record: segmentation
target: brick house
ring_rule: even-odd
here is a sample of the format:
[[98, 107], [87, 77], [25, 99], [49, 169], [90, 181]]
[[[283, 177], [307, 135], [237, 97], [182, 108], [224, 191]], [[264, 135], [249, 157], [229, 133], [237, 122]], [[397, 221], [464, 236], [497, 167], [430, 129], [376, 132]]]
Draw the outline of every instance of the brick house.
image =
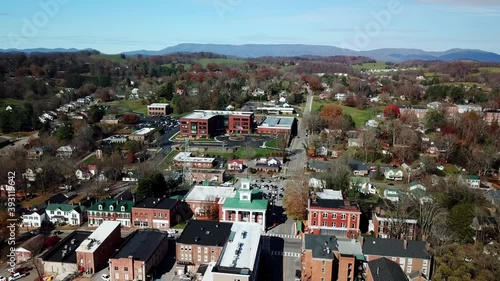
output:
[[314, 194], [308, 203], [308, 225], [309, 233], [317, 234], [334, 235], [338, 237], [344, 237], [348, 238], [357, 237], [359, 234], [359, 227], [361, 211], [357, 203], [353, 201], [334, 199], [323, 199], [319, 198]]
[[191, 266], [193, 265], [197, 266], [211, 262], [216, 262], [219, 258], [223, 249], [224, 245], [229, 237], [231, 232], [232, 223], [224, 222], [211, 221], [195, 220], [191, 220], [186, 227], [176, 242], [176, 259], [178, 264]]
[[252, 133], [254, 125], [254, 112], [223, 111], [199, 110], [195, 110], [194, 112], [185, 116], [180, 119], [180, 137], [199, 138], [208, 138], [227, 133], [234, 133], [247, 134]]
[[301, 256], [302, 270], [301, 280], [306, 281], [327, 281], [342, 280], [340, 281], [354, 280], [363, 274], [363, 266], [364, 258], [361, 247], [361, 243], [354, 239], [339, 239], [334, 236], [328, 235], [322, 235], [306, 234], [304, 238], [304, 250]]
[[170, 112], [170, 104], [166, 103], [154, 103], [147, 106], [147, 112], [149, 116], [165, 116], [169, 114]]
[[[375, 237], [386, 238], [405, 238], [409, 240], [416, 240], [418, 236], [418, 222], [416, 219], [408, 218], [393, 218], [383, 210], [378, 209], [372, 213], [373, 230]], [[395, 228], [399, 229], [397, 237], [392, 237], [397, 234], [391, 234], [391, 228]]]
[[92, 275], [107, 266], [109, 257], [113, 255], [117, 247], [121, 241], [121, 235], [120, 222], [114, 221], [105, 221], [88, 237], [82, 242], [76, 250], [76, 257], [79, 269], [87, 275]]
[[228, 170], [233, 171], [242, 171], [244, 167], [244, 162], [242, 160], [234, 159], [228, 161]]
[[180, 201], [166, 198], [146, 198], [135, 205], [132, 209], [132, 226], [142, 228], [153, 228], [163, 230], [165, 230], [176, 224], [176, 215], [178, 214]]
[[234, 197], [236, 195], [236, 191], [233, 187], [215, 186], [209, 186], [195, 185], [188, 193], [185, 197], [184, 201], [186, 202], [193, 213], [193, 218], [198, 220], [203, 219], [218, 219], [216, 218], [209, 218], [209, 216], [207, 208], [214, 209], [217, 214], [219, 213], [221, 201], [222, 198]]
[[146, 278], [152, 268], [159, 266], [168, 250], [168, 246], [167, 233], [156, 230], [138, 230], [129, 235], [127, 239], [122, 246], [109, 260], [110, 279], [113, 281], [126, 280], [149, 280]]
[[423, 241], [414, 241], [366, 237], [364, 240], [362, 248], [365, 256], [368, 262], [382, 258], [386, 258], [399, 264], [402, 270], [407, 274], [416, 275], [414, 274], [425, 276], [426, 280], [431, 280], [432, 264], [432, 258], [427, 249], [427, 244]]
[[119, 221], [123, 227], [131, 227], [131, 216], [132, 208], [135, 204], [135, 201], [121, 200], [123, 201], [115, 200], [103, 200], [97, 202], [88, 209], [88, 227], [95, 227], [99, 226], [102, 222], [107, 221]]

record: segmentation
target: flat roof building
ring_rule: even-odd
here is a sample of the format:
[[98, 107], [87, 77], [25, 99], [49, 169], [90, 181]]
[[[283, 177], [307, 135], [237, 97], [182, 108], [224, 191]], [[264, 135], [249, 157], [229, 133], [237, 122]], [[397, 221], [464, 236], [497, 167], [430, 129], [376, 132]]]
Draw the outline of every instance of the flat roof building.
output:
[[296, 135], [297, 131], [297, 121], [295, 117], [285, 117], [271, 116], [267, 116], [265, 120], [257, 128], [257, 133], [262, 134], [273, 134], [271, 135], [280, 134], [289, 134], [292, 136]]
[[221, 199], [230, 198], [234, 197], [236, 195], [236, 191], [234, 187], [212, 186], [207, 186], [195, 185], [187, 194], [184, 200], [189, 206], [193, 213], [195, 218], [200, 219], [207, 219], [206, 204], [214, 204], [219, 210], [219, 204], [221, 203]]
[[134, 227], [147, 228], [152, 228], [164, 230], [169, 229], [173, 225], [175, 225], [177, 219], [176, 216], [179, 212], [179, 206], [180, 202], [177, 200], [166, 198], [155, 198], [149, 197], [136, 204], [132, 209], [132, 223]]
[[82, 242], [76, 250], [77, 260], [79, 269], [83, 271], [86, 275], [91, 275], [97, 272], [101, 269], [107, 266], [109, 257], [114, 253], [121, 240], [121, 235], [120, 222], [114, 221], [105, 221], [88, 237]]
[[44, 268], [45, 273], [51, 273], [56, 275], [61, 274], [67, 272], [77, 272], [79, 268], [77, 264], [77, 257], [76, 250], [84, 240], [85, 240], [93, 233], [90, 231], [74, 231], [63, 239], [53, 247], [44, 254], [41, 257]]
[[136, 131], [129, 135], [129, 139], [132, 140], [142, 142], [146, 141], [156, 130], [156, 128], [143, 128]]
[[195, 110], [194, 112], [185, 116], [180, 119], [180, 137], [199, 138], [208, 138], [228, 133], [234, 133], [247, 134], [252, 133], [254, 126], [254, 112], [232, 111]]
[[167, 233], [156, 230], [138, 230], [129, 235], [129, 236], [120, 249], [109, 259], [110, 277], [112, 281], [127, 280], [148, 280], [146, 277], [152, 268], [157, 266], [160, 264], [167, 252], [168, 248]]
[[198, 168], [211, 168], [214, 166], [215, 158], [209, 157], [193, 157], [191, 152], [181, 152], [175, 156], [173, 160], [174, 160], [175, 165], [179, 166], [188, 165], [191, 167]]
[[152, 104], [147, 106], [147, 109], [148, 115], [153, 116], [165, 116], [169, 114], [170, 112], [170, 104], [166, 103], [154, 103]]

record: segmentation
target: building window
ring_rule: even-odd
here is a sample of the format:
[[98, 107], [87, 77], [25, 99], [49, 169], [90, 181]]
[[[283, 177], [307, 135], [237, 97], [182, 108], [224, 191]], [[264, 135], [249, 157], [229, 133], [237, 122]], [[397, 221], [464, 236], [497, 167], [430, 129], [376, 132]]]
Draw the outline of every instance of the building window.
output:
[[355, 224], [353, 223], [351, 226], [351, 228], [355, 228]]
[[313, 221], [313, 226], [316, 226], [316, 221]]
[[114, 209], [115, 208], [111, 205], [109, 208], [110, 211], [113, 211]]
[[103, 209], [102, 205], [99, 205], [98, 208], [98, 210], [102, 210]]
[[198, 262], [202, 261], [201, 260], [201, 255], [198, 255]]
[[352, 215], [352, 220], [356, 220], [356, 215]]
[[428, 260], [423, 260], [423, 265], [424, 267], [428, 266]]
[[346, 226], [346, 224], [345, 223], [341, 223], [341, 228], [345, 228]]
[[323, 260], [322, 262], [322, 266], [325, 266], [326, 265], [326, 261]]
[[114, 270], [117, 271], [118, 269], [117, 265], [116, 267], [115, 265]]
[[121, 208], [122, 213], [123, 212], [125, 212], [125, 207], [123, 205]]
[[201, 247], [198, 247], [198, 253], [201, 253]]
[[321, 273], [325, 273], [325, 268], [323, 267], [321, 271], [323, 272]]
[[326, 227], [327, 226], [327, 222], [323, 222], [322, 225]]
[[327, 213], [323, 213], [323, 218], [328, 218], [328, 214]]
[[407, 271], [405, 272], [410, 273], [412, 272], [412, 266], [407, 266]]
[[313, 214], [314, 219], [315, 218], [317, 217], [317, 213], [315, 211]]
[[412, 265], [412, 258], [408, 258], [407, 261], [407, 265]]
[[337, 214], [335, 213], [332, 214], [332, 219], [336, 219], [337, 218]]
[[392, 261], [396, 261], [398, 259], [396, 257], [392, 257]]
[[425, 275], [427, 275], [427, 267], [423, 267], [422, 269], [422, 273]]
[[205, 247], [204, 249], [204, 253], [207, 254], [208, 252], [208, 248]]
[[325, 280], [322, 276], [320, 280], [322, 281], [326, 281]]
[[124, 267], [124, 271], [128, 271], [128, 267]]
[[332, 222], [332, 227], [336, 227], [336, 223], [334, 222]]
[[341, 217], [342, 220], [345, 220], [346, 218], [346, 214], [342, 214]]
[[119, 274], [117, 271], [115, 274], [115, 280], [119, 280]]
[[126, 272], [126, 274], [124, 274], [124, 278], [125, 280], [129, 280], [129, 276]]

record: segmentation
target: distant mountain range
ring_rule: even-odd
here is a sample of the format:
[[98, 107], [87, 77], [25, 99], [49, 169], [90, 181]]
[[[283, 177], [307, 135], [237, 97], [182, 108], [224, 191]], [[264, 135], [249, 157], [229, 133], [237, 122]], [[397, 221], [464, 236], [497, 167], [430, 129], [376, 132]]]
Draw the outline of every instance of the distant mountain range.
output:
[[[319, 45], [287, 44], [250, 44], [242, 45], [185, 43], [162, 49], [158, 51], [142, 50], [123, 52], [127, 55], [143, 55], [147, 56], [160, 55], [165, 55], [175, 53], [183, 53], [206, 52], [229, 56], [244, 58], [252, 58], [270, 56], [290, 57], [299, 56], [364, 56], [372, 58], [379, 61], [384, 61], [399, 62], [411, 60], [440, 60], [444, 61], [459, 60], [473, 60], [483, 62], [500, 62], [500, 55], [492, 52], [470, 49], [452, 49], [441, 52], [430, 52], [417, 49], [391, 48], [379, 49], [368, 51], [356, 51], [333, 46]], [[9, 52], [20, 51], [28, 53], [69, 52], [75, 52], [80, 50], [74, 49], [53, 49], [37, 48], [33, 49], [18, 50], [14, 49], [0, 50], [0, 52]]]

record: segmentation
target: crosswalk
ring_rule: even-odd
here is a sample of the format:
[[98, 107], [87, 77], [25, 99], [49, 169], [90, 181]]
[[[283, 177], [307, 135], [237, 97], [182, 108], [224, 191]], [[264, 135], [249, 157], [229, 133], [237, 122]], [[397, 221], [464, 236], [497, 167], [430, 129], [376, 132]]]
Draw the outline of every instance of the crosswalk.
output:
[[275, 251], [270, 251], [271, 255], [277, 256], [292, 257], [300, 257], [300, 253], [289, 252]]
[[271, 233], [267, 233], [263, 235], [273, 237], [275, 237], [291, 239], [300, 239], [302, 238], [298, 235], [285, 234]]

